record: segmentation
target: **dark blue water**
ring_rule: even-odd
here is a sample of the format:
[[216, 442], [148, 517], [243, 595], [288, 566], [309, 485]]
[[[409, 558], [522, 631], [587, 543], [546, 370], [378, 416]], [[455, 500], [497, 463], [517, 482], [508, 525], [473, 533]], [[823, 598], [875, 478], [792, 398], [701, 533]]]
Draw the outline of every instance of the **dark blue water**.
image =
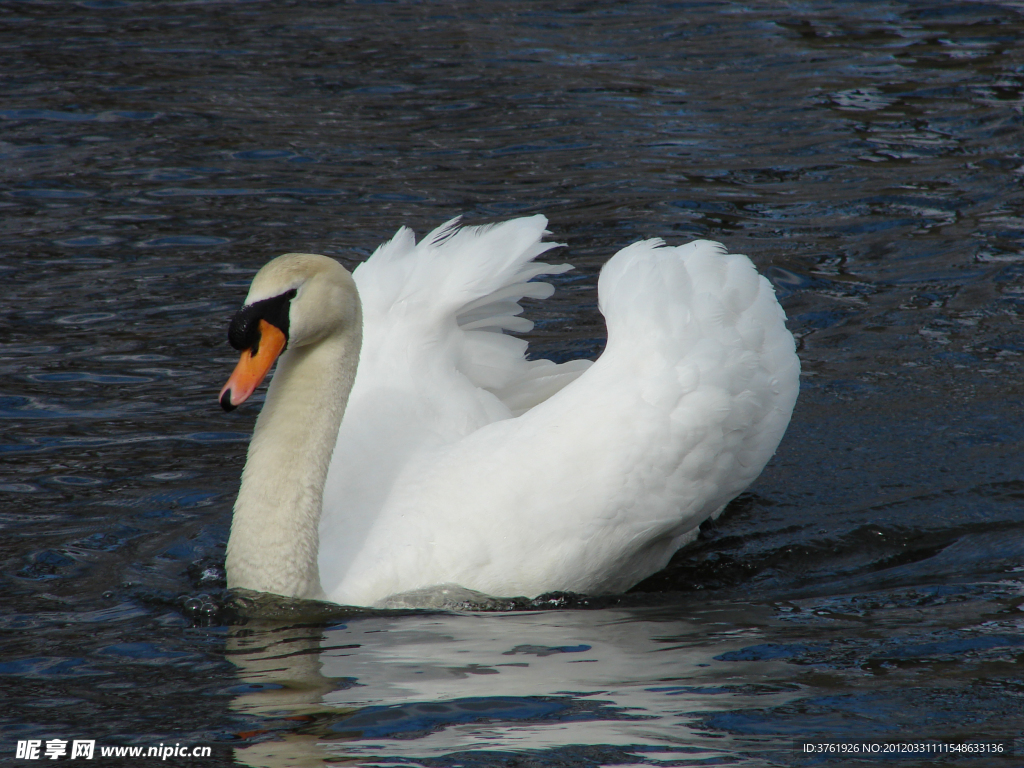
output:
[[[98, 746], [208, 745], [212, 757], [168, 760], [175, 765], [590, 766], [877, 764], [886, 757], [801, 755], [797, 741], [1004, 742], [1018, 755], [915, 754], [888, 761], [901, 765], [1024, 766], [1024, 384], [1024, 9], [1012, 2], [611, 3], [37, 2], [0, 1], [0, 691], [0, 761], [16, 762], [17, 740], [94, 739]], [[533, 309], [535, 354], [560, 359], [599, 354], [604, 335], [594, 296], [597, 271], [614, 250], [642, 237], [714, 238], [749, 256], [774, 283], [799, 343], [804, 385], [790, 431], [763, 476], [663, 572], [622, 598], [509, 614], [321, 615], [291, 605], [268, 619], [224, 611], [219, 569], [255, 407], [224, 415], [215, 399], [235, 360], [225, 330], [256, 268], [282, 251], [326, 252], [353, 267], [403, 223], [422, 233], [458, 213], [474, 223], [543, 211], [576, 271], [557, 278], [557, 296]]]

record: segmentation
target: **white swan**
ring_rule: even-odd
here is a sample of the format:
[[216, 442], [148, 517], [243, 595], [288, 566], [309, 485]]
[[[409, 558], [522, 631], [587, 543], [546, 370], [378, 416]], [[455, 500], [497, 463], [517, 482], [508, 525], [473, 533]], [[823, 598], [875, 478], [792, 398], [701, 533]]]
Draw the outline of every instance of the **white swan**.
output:
[[496, 596], [535, 595], [556, 589], [588, 593], [623, 591], [666, 565], [672, 554], [757, 477], [781, 440], [798, 394], [799, 360], [772, 288], [747, 259], [706, 240], [668, 248], [659, 240], [640, 241], [614, 255], [599, 277], [600, 306], [608, 325], [608, 346], [596, 362], [526, 361], [526, 342], [503, 332], [530, 330], [518, 302], [524, 297], [547, 298], [554, 288], [532, 279], [572, 268], [532, 261], [558, 244], [541, 242], [547, 219], [538, 215], [488, 227], [461, 227], [450, 221], [418, 243], [405, 227], [351, 274], [327, 256], [287, 253], [260, 269], [228, 335], [242, 358], [220, 395], [227, 410], [246, 400], [281, 354], [253, 435], [234, 512], [227, 556], [228, 585], [352, 605], [375, 605], [392, 595], [449, 583]]

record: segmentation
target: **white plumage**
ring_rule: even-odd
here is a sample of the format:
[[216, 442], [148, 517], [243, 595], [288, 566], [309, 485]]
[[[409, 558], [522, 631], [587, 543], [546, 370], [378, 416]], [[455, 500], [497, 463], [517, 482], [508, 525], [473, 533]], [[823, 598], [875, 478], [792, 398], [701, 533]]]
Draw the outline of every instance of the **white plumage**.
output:
[[[519, 300], [548, 298], [553, 287], [533, 279], [571, 269], [534, 260], [556, 244], [541, 242], [547, 221], [536, 216], [487, 227], [443, 226], [419, 242], [404, 228], [352, 274], [362, 303], [363, 338], [357, 371], [324, 483], [318, 559], [322, 594], [339, 604], [372, 605], [392, 595], [449, 583], [493, 595], [535, 595], [555, 589], [590, 593], [622, 591], [663, 567], [678, 548], [694, 538], [700, 522], [717, 513], [756, 478], [775, 450], [789, 422], [798, 391], [799, 361], [772, 288], [745, 256], [728, 254], [720, 244], [702, 240], [673, 248], [653, 239], [620, 250], [603, 268], [598, 285], [600, 308], [608, 323], [608, 344], [597, 362], [526, 361], [526, 342], [503, 331], [529, 331]], [[236, 557], [260, 558], [238, 546]], [[295, 450], [322, 452], [325, 448], [307, 445]], [[343, 393], [321, 392], [344, 402]], [[259, 297], [274, 293], [262, 285]]]

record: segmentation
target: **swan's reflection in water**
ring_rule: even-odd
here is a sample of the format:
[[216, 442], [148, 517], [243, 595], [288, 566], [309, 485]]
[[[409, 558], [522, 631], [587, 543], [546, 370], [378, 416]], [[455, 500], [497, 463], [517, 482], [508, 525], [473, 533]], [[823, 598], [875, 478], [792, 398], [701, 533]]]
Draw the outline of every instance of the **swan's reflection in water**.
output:
[[772, 665], [716, 661], [715, 656], [742, 648], [758, 636], [762, 609], [741, 607], [687, 617], [651, 610], [549, 611], [535, 613], [406, 615], [361, 618], [328, 628], [249, 625], [234, 632], [229, 656], [238, 666], [242, 681], [235, 709], [273, 719], [306, 718], [281, 741], [267, 741], [237, 749], [237, 761], [253, 766], [312, 765], [325, 761], [383, 765], [394, 759], [407, 765], [456, 753], [542, 753], [575, 745], [602, 745], [640, 760], [687, 764], [727, 757], [729, 764], [740, 764], [739, 745], [701, 726], [702, 717], [723, 710], [781, 704], [795, 694], [795, 686], [763, 685]]

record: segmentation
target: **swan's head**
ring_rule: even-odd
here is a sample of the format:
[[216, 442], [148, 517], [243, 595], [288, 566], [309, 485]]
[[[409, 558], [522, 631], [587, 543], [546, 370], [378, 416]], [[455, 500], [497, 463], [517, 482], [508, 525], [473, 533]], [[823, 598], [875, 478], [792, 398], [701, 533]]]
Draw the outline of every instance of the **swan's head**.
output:
[[360, 319], [359, 299], [351, 274], [336, 261], [322, 255], [293, 253], [280, 256], [267, 263], [254, 277], [244, 305], [232, 318], [228, 335], [230, 344], [242, 353], [238, 364], [219, 395], [223, 409], [230, 411], [245, 401], [262, 381], [280, 354], [287, 348], [296, 348], [317, 343], [337, 332], [358, 326]]

